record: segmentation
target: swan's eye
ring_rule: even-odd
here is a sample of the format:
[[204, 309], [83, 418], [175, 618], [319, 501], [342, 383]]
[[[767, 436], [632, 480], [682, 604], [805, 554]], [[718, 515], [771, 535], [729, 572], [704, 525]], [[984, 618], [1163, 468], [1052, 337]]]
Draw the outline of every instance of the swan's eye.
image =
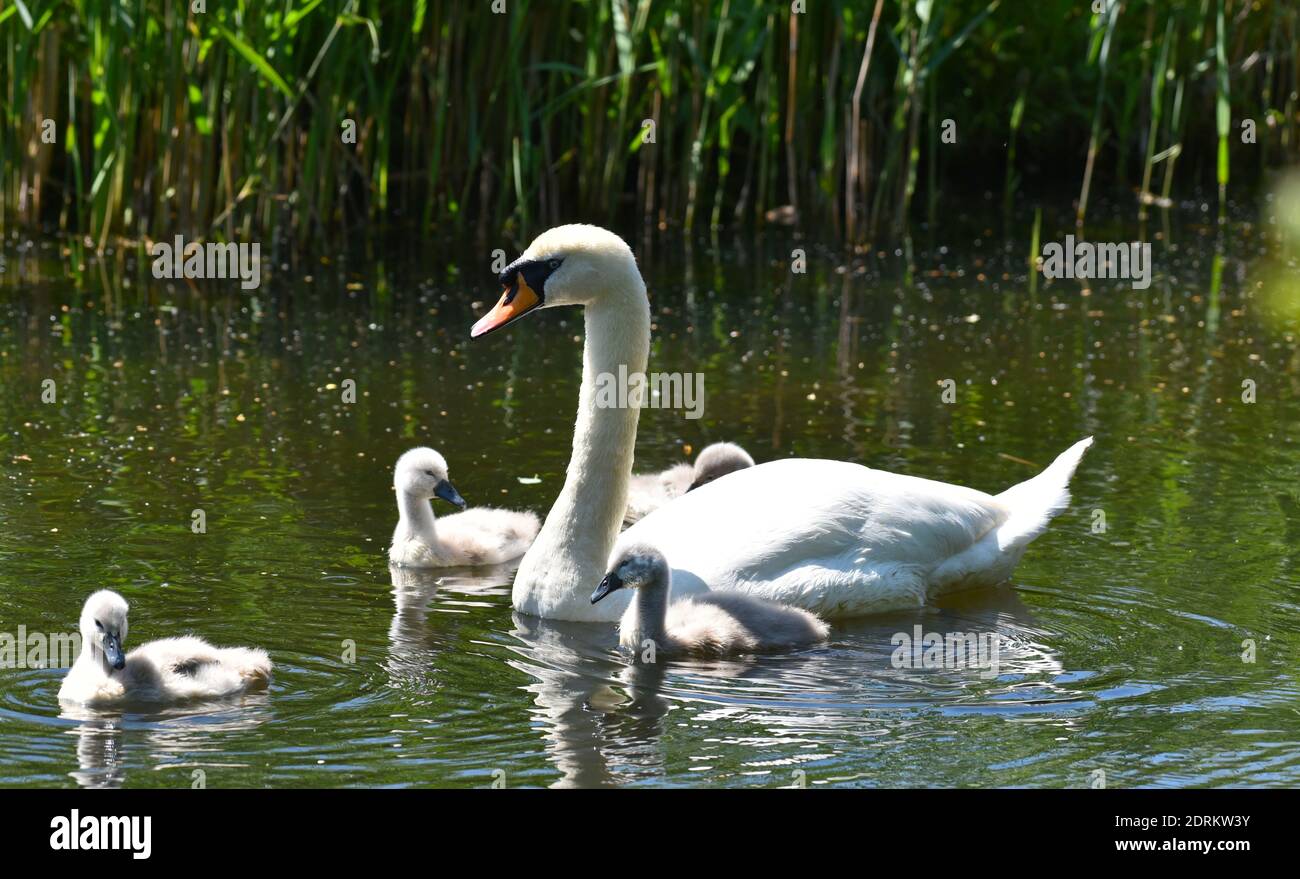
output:
[[425, 471], [424, 471], [427, 476], [431, 477], [435, 477], [437, 475], [431, 470], [427, 470]]
[[97, 627], [101, 632], [104, 631], [104, 627], [100, 621], [96, 620], [95, 623]]
[[550, 259], [547, 264], [548, 268], [552, 271], [558, 269], [561, 264], [561, 259]]

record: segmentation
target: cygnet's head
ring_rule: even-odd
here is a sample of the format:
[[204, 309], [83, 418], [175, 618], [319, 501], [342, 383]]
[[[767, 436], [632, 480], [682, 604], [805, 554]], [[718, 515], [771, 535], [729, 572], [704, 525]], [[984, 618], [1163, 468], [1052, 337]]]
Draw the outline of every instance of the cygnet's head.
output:
[[555, 227], [539, 235], [520, 256], [499, 274], [503, 291], [495, 307], [473, 325], [470, 337], [476, 338], [506, 325], [534, 310], [561, 305], [589, 305], [601, 299], [614, 296], [645, 296], [645, 287], [631, 250], [619, 235], [599, 227], [580, 223]]
[[441, 454], [431, 448], [417, 447], [406, 452], [397, 461], [393, 482], [398, 492], [422, 499], [440, 498], [463, 509], [467, 504], [449, 480], [447, 463]]
[[728, 442], [720, 442], [709, 445], [698, 454], [694, 466], [695, 479], [686, 491], [692, 490], [733, 472], [755, 466], [755, 461], [743, 448], [736, 444]]
[[603, 579], [591, 597], [591, 603], [595, 604], [614, 591], [625, 588], [644, 588], [661, 591], [668, 587], [671, 571], [665, 556], [656, 548], [643, 544], [634, 544], [624, 549], [616, 555]]
[[86, 601], [80, 617], [79, 627], [83, 642], [87, 649], [92, 646], [101, 651], [112, 668], [120, 670], [126, 665], [123, 645], [128, 635], [128, 604], [122, 596], [112, 590], [102, 590], [94, 593]]

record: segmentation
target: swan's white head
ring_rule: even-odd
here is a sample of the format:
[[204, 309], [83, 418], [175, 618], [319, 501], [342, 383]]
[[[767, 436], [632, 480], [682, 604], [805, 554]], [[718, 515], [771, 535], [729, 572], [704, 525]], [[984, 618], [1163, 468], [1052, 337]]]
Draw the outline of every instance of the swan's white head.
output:
[[629, 246], [615, 233], [594, 225], [572, 224], [552, 228], [538, 236], [518, 258], [501, 272], [499, 279], [503, 289], [500, 299], [491, 311], [476, 322], [471, 330], [471, 337], [476, 338], [501, 327], [538, 308], [568, 305], [590, 305], [611, 296], [645, 296], [644, 284]]
[[109, 666], [121, 670], [125, 664], [123, 648], [128, 632], [128, 615], [129, 605], [123, 597], [111, 590], [100, 590], [90, 596], [83, 607], [79, 627], [85, 649], [94, 648], [103, 653]]
[[465, 501], [449, 480], [447, 463], [441, 454], [429, 447], [417, 447], [406, 452], [398, 460], [395, 468], [394, 481], [396, 492], [427, 500], [437, 497], [462, 508], [466, 506]]
[[668, 589], [671, 571], [665, 556], [657, 549], [646, 544], [632, 544], [618, 553], [611, 563], [605, 576], [591, 597], [591, 603], [595, 604], [614, 591], [624, 588], [644, 588], [656, 591], [662, 591]]
[[728, 442], [719, 442], [708, 446], [699, 453], [694, 464], [694, 480], [687, 490], [692, 490], [733, 472], [755, 466], [755, 461], [743, 448], [736, 444]]

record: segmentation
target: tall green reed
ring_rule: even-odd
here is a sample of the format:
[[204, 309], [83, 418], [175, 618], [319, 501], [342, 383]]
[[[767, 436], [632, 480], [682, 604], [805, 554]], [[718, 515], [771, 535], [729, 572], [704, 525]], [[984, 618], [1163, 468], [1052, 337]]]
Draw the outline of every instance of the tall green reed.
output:
[[[923, 190], [925, 215], [942, 216], [951, 189], [984, 172], [1003, 173], [1006, 214], [1040, 182], [1070, 179], [1084, 159], [1078, 213], [1081, 223], [1094, 188], [1121, 189], [1130, 170], [1141, 171], [1140, 203], [1167, 204], [1176, 183], [1184, 192], [1214, 184], [1224, 205], [1234, 187], [1298, 156], [1299, 37], [1294, 6], [1274, 0], [1244, 6], [1232, 0], [1138, 0], [1110, 3], [1094, 21], [1088, 2], [1045, 0], [1027, 18], [1021, 5], [977, 0], [821, 0], [801, 5], [740, 0], [674, 4], [637, 0], [508, 0], [506, 14], [493, 14], [490, 4], [435, 0], [209, 0], [203, 14], [169, 0], [9, 0], [0, 10], [0, 231], [22, 226], [84, 236], [99, 249], [118, 239], [273, 236], [296, 248], [387, 225], [522, 237], [542, 226], [578, 219], [643, 229], [786, 223], [827, 230], [853, 243], [904, 236]], [[1230, 135], [1244, 117], [1260, 121], [1258, 157]], [[958, 143], [945, 144], [935, 135], [946, 118], [957, 124]], [[1156, 164], [1163, 164], [1162, 197], [1151, 195]], [[56, 141], [41, 141], [45, 119], [55, 124]]]

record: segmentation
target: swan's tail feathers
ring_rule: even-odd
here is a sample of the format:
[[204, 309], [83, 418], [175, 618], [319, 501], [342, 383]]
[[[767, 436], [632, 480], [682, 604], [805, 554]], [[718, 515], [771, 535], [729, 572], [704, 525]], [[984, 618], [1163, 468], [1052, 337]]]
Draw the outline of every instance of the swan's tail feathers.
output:
[[233, 648], [239, 674], [249, 687], [263, 686], [270, 682], [273, 665], [268, 655], [264, 650], [253, 648]]
[[1068, 506], [1070, 500], [1069, 483], [1083, 455], [1092, 444], [1094, 438], [1088, 437], [1076, 443], [1056, 458], [1054, 462], [1037, 475], [1016, 485], [996, 496], [997, 500], [1010, 511], [1010, 517], [997, 531], [999, 547], [1002, 551], [1022, 548], [1045, 531], [1051, 519]]

